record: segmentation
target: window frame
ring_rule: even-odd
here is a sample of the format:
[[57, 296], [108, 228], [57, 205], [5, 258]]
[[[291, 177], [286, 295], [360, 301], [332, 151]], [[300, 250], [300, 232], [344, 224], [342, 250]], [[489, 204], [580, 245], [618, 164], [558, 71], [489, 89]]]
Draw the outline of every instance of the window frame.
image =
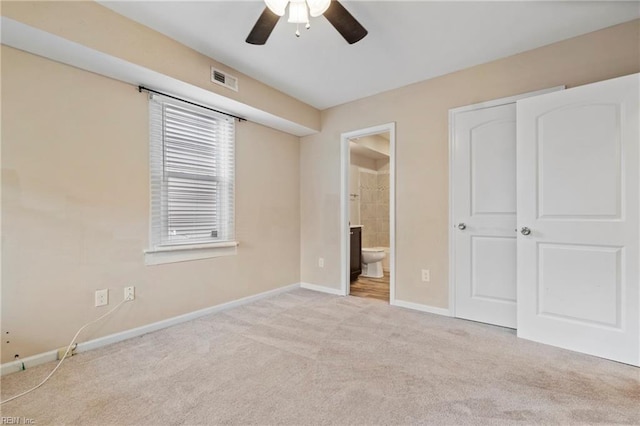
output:
[[[235, 237], [235, 122], [233, 118], [187, 103], [155, 94], [149, 94], [149, 164], [150, 186], [149, 231], [149, 248], [144, 251], [146, 265], [151, 265], [203, 259], [237, 254], [238, 243]], [[166, 123], [166, 104], [171, 108], [178, 108], [196, 115], [203, 115], [215, 121], [223, 128], [224, 139], [217, 132], [215, 137], [222, 139], [215, 157], [217, 162], [221, 155], [223, 161], [217, 164], [221, 170], [220, 174], [201, 175], [200, 180], [222, 182], [227, 186], [222, 192], [217, 193], [216, 205], [219, 214], [221, 209], [227, 213], [216, 215], [216, 230], [219, 234], [223, 228], [223, 235], [211, 240], [197, 239], [190, 243], [186, 240], [167, 241], [169, 232], [167, 215], [168, 203], [168, 177], [177, 175], [175, 171], [167, 171], [166, 147], [165, 140], [167, 136]]]

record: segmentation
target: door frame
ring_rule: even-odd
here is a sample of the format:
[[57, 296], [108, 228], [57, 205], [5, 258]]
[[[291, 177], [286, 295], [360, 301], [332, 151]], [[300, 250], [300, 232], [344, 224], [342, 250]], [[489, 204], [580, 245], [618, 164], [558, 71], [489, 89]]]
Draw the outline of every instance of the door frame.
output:
[[449, 290], [449, 316], [456, 317], [455, 294], [455, 253], [456, 249], [455, 242], [455, 235], [456, 223], [454, 215], [455, 208], [454, 201], [454, 169], [455, 153], [454, 149], [455, 143], [455, 121], [456, 115], [460, 113], [494, 107], [514, 103], [521, 99], [545, 94], [565, 89], [566, 85], [562, 85], [536, 91], [528, 92], [512, 96], [478, 103], [454, 108], [450, 109], [448, 114], [449, 120], [449, 222], [448, 220], [449, 228], [448, 236], [449, 246], [449, 278], [448, 282]]
[[389, 144], [389, 198], [389, 246], [390, 252], [389, 256], [390, 278], [390, 298], [389, 302], [392, 306], [395, 301], [395, 212], [395, 188], [396, 152], [395, 121], [384, 124], [342, 133], [340, 146], [341, 152], [341, 184], [340, 195], [341, 265], [341, 295], [348, 296], [350, 292], [350, 282], [349, 259], [350, 250], [349, 231], [349, 174], [350, 158], [349, 139], [368, 136], [389, 132]]

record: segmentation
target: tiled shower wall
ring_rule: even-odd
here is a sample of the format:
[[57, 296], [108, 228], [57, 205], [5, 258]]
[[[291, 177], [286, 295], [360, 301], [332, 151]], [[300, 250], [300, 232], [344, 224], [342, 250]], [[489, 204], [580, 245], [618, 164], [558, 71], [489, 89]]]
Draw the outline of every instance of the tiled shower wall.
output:
[[363, 225], [362, 238], [362, 247], [389, 247], [389, 175], [388, 171], [376, 172], [369, 172], [360, 170], [360, 210], [361, 224]]

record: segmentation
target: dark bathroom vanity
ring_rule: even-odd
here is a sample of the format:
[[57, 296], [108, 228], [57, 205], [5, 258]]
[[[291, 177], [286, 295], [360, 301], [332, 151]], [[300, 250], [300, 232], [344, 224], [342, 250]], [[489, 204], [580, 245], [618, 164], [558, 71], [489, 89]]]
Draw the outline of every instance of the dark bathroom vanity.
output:
[[362, 227], [358, 226], [353, 226], [355, 227], [350, 227], [350, 281], [355, 281], [362, 272]]

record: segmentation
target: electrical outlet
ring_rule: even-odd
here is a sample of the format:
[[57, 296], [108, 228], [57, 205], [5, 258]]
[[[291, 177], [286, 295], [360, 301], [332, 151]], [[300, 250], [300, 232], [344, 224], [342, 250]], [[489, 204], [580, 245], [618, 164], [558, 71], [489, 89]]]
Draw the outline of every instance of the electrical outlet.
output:
[[430, 282], [430, 271], [427, 269], [423, 269], [422, 272], [422, 281], [425, 282]]
[[102, 289], [100, 290], [96, 290], [95, 295], [95, 307], [103, 306], [108, 304], [108, 289]]
[[135, 288], [134, 286], [124, 287], [124, 299], [129, 301], [133, 301], [135, 298]]
[[319, 259], [318, 257], [318, 267], [323, 268], [324, 268], [324, 258], [320, 257]]

